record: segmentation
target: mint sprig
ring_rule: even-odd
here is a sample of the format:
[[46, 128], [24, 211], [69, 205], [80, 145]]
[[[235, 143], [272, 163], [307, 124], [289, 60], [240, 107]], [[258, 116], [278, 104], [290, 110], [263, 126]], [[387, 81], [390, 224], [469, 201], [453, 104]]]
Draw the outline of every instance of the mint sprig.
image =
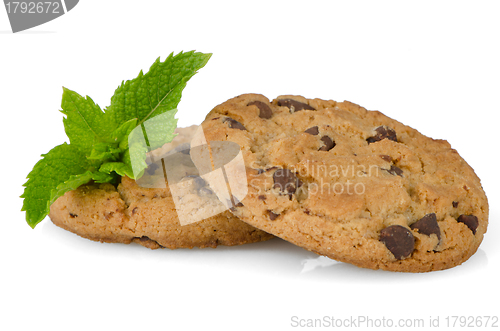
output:
[[[89, 97], [84, 97], [73, 91], [63, 87], [62, 108], [64, 128], [70, 142], [55, 147], [42, 157], [29, 174], [22, 197], [24, 198], [22, 211], [26, 211], [26, 222], [33, 228], [47, 216], [50, 210], [50, 206], [57, 198], [74, 189], [93, 180], [98, 183], [115, 182], [118, 176], [139, 177], [147, 166], [146, 161], [146, 151], [160, 147], [173, 139], [177, 121], [174, 117], [182, 92], [188, 80], [200, 69], [206, 65], [211, 55], [192, 51], [175, 55], [171, 54], [162, 62], [158, 58], [145, 75], [141, 70], [137, 78], [124, 82], [116, 89], [109, 106], [104, 111]], [[129, 146], [129, 134], [139, 127], [145, 132], [149, 119], [162, 115], [162, 122], [155, 121], [155, 127], [147, 127], [148, 150], [139, 145]]]
[[90, 155], [94, 145], [98, 143], [113, 143], [111, 135], [113, 131], [117, 128], [116, 122], [111, 114], [105, 114], [93, 100], [89, 97], [84, 98], [77, 93], [66, 88], [63, 88], [63, 93], [61, 106], [62, 108], [61, 112], [67, 116], [63, 120], [65, 131], [70, 141], [70, 144], [78, 147], [85, 155]]

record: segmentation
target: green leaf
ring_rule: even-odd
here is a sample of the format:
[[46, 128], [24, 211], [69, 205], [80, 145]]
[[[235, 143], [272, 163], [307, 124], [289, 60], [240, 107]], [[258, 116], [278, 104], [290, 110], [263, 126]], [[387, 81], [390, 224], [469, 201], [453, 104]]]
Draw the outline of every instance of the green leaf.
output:
[[84, 98], [77, 93], [63, 87], [63, 94], [61, 106], [62, 108], [61, 112], [67, 116], [63, 120], [66, 133], [70, 140], [70, 143], [80, 148], [86, 155], [90, 155], [94, 143], [105, 142], [113, 143], [113, 139], [112, 134], [116, 128], [116, 124], [113, 116], [105, 114], [93, 101], [90, 97]]
[[22, 198], [24, 198], [22, 211], [26, 211], [26, 219], [29, 225], [33, 228], [48, 215], [50, 205], [55, 199], [57, 194], [52, 195], [52, 191], [59, 185], [67, 181], [73, 175], [78, 175], [86, 172], [90, 165], [88, 160], [78, 147], [64, 143], [64, 144], [55, 147], [46, 154], [42, 155], [42, 159], [38, 161], [28, 176], [28, 181], [23, 185], [25, 188]]
[[118, 144], [100, 143], [96, 143], [93, 147], [90, 156], [86, 157], [90, 160], [98, 160], [101, 164], [105, 162], [115, 161], [119, 160], [120, 156], [124, 149], [118, 148]]
[[131, 178], [134, 178], [132, 170], [130, 166], [122, 162], [107, 162], [109, 163], [105, 163], [100, 167], [99, 171], [102, 173], [107, 174], [111, 174], [114, 170], [118, 175], [123, 176], [127, 176]]
[[106, 109], [106, 113], [113, 114], [116, 123], [120, 123], [127, 120], [137, 118], [139, 124], [129, 136], [128, 140], [130, 160], [135, 179], [139, 178], [147, 166], [146, 161], [146, 153], [162, 146], [173, 139], [177, 121], [174, 117], [177, 111], [176, 107], [180, 100], [182, 92], [188, 80], [201, 68], [205, 65], [212, 55], [192, 52], [182, 53], [173, 56], [173, 52], [163, 63], [158, 58], [146, 74], [140, 73], [138, 77], [122, 84], [115, 92], [111, 100], [111, 105]]
[[[133, 179], [137, 179], [141, 177], [143, 173], [143, 171], [138, 174], [138, 176], [134, 176], [132, 165], [130, 153], [130, 148], [126, 150], [122, 157], [122, 162], [126, 165], [127, 165], [130, 170], [131, 168], [131, 173], [129, 177]], [[145, 152], [143, 155], [145, 160]], [[147, 165], [146, 166], [147, 168]]]
[[[145, 134], [145, 140], [150, 151], [162, 147], [166, 143], [171, 142], [176, 135], [174, 131], [177, 125], [178, 120], [174, 118], [175, 114], [177, 113], [177, 109], [172, 109], [174, 110], [165, 111], [161, 114], [149, 119], [142, 124], [134, 130], [141, 129], [142, 133]], [[129, 135], [129, 144], [131, 139]], [[162, 108], [163, 106], [158, 107]]]
[[133, 119], [124, 123], [111, 134], [111, 139], [114, 143], [103, 142], [99, 142], [94, 144], [92, 150], [88, 159], [101, 161], [97, 166], [105, 162], [112, 162], [120, 160], [122, 154], [128, 147], [128, 136], [132, 130], [136, 127], [137, 119]]
[[77, 189], [80, 186], [89, 182], [93, 180], [98, 183], [102, 183], [109, 182], [113, 181], [114, 177], [112, 175], [96, 171], [88, 171], [82, 174], [70, 176], [66, 181], [60, 184], [54, 189], [51, 192], [51, 197], [49, 201], [49, 207], [58, 198], [64, 195], [66, 192]]
[[145, 75], [141, 70], [137, 78], [124, 82], [116, 90], [111, 100], [111, 104], [105, 112], [112, 114], [116, 123], [123, 123], [128, 120], [138, 118], [138, 124], [142, 124], [147, 120], [168, 110], [175, 109], [180, 101], [182, 91], [186, 85], [187, 81], [200, 69], [207, 63], [211, 55], [192, 51], [184, 53], [182, 52], [174, 56], [172, 52], [167, 59], [163, 62], [158, 58]]
[[128, 137], [130, 133], [137, 125], [137, 119], [134, 118], [124, 123], [112, 133], [112, 139], [118, 143], [120, 149], [124, 150], [128, 148]]
[[55, 147], [38, 162], [28, 176], [23, 195], [24, 200], [22, 210], [26, 212], [26, 221], [33, 228], [49, 214], [51, 204], [66, 192], [74, 189], [92, 180], [96, 182], [113, 182], [118, 175], [140, 178], [146, 167], [146, 153], [172, 140], [177, 121], [174, 117], [182, 92], [188, 80], [207, 63], [212, 54], [191, 52], [172, 54], [163, 62], [157, 59], [146, 74], [140, 73], [137, 78], [122, 83], [116, 90], [111, 100], [111, 104], [104, 112], [89, 96], [85, 98], [73, 91], [63, 88], [62, 108], [61, 112], [66, 116], [63, 120], [65, 130], [70, 142]]
[[132, 170], [132, 177], [128, 177], [135, 179], [139, 179], [142, 175], [143, 172], [148, 166], [146, 162], [146, 154], [150, 151], [144, 139], [144, 136], [140, 126], [132, 132], [129, 137], [129, 148], [124, 156], [124, 162], [128, 163], [128, 164]]
[[146, 153], [158, 148], [171, 141], [175, 136], [174, 131], [176, 127], [177, 121], [174, 117], [178, 109], [173, 109], [175, 110], [166, 111], [161, 114], [149, 119], [135, 129], [128, 135], [129, 145], [130, 166], [134, 174], [133, 178], [137, 179], [141, 177], [143, 172], [147, 168], [146, 157]]

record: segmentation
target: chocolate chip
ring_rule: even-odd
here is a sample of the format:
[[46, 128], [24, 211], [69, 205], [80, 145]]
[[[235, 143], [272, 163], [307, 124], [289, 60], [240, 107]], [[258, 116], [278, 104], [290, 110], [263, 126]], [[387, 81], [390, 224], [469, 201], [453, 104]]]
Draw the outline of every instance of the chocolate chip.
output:
[[190, 143], [184, 143], [178, 146], [173, 150], [176, 152], [181, 152], [183, 154], [189, 155], [190, 153]]
[[238, 207], [243, 207], [244, 205], [237, 199], [238, 198], [233, 195], [232, 198], [233, 196], [233, 201], [235, 206]]
[[236, 207], [243, 207], [243, 205], [238, 199], [236, 196], [232, 195], [232, 198], [230, 202], [230, 200], [226, 200], [228, 201], [228, 205], [230, 205], [234, 206], [229, 209], [236, 212]]
[[380, 236], [379, 240], [384, 243], [388, 250], [393, 254], [396, 259], [400, 260], [410, 256], [414, 249], [415, 240], [411, 232], [406, 228], [402, 226], [398, 225], [393, 225], [384, 229], [380, 232]]
[[290, 109], [290, 113], [292, 113], [303, 110], [315, 110], [314, 108], [307, 104], [291, 99], [282, 99], [278, 100], [278, 105], [286, 107]]
[[201, 188], [207, 185], [206, 181], [204, 179], [199, 176], [193, 175], [189, 175], [187, 176], [186, 176], [182, 179], [186, 178], [190, 178], [193, 179], [196, 190], [197, 189]]
[[426, 215], [422, 218], [416, 222], [411, 225], [410, 228], [422, 234], [428, 235], [429, 236], [432, 234], [436, 234], [437, 238], [440, 240], [441, 236], [440, 235], [440, 230], [435, 213], [431, 213]]
[[150, 239], [150, 238], [146, 236], [142, 236], [140, 239], [141, 242], [149, 241]]
[[227, 206], [231, 206], [229, 208], [230, 211], [234, 212], [236, 211], [236, 207], [234, 205], [231, 200], [227, 199], [226, 198]]
[[247, 104], [247, 106], [250, 106], [255, 105], [260, 110], [259, 115], [260, 118], [267, 119], [271, 118], [273, 114], [271, 108], [266, 104], [260, 101], [254, 101]]
[[334, 141], [329, 137], [327, 136], [323, 136], [320, 140], [324, 143], [324, 147], [323, 145], [319, 150], [320, 151], [328, 151], [332, 149], [336, 145]]
[[305, 209], [303, 212], [308, 215], [311, 215], [311, 211], [309, 209]]
[[210, 188], [206, 187], [203, 187], [198, 190], [198, 195], [203, 197], [204, 196], [208, 196], [213, 194], [213, 192]]
[[246, 128], [239, 122], [231, 118], [228, 117], [223, 120], [224, 124], [225, 123], [227, 122], [229, 127], [230, 128], [242, 130], [246, 130]]
[[77, 214], [70, 213], [69, 212], [70, 218], [74, 218], [79, 216]]
[[302, 185], [302, 182], [296, 177], [295, 173], [287, 169], [277, 169], [273, 175], [274, 184], [273, 188], [279, 188], [281, 192], [286, 193], [291, 196], [296, 190], [296, 189]]
[[264, 195], [259, 195], [258, 198], [260, 200], [266, 200], [266, 196]]
[[319, 133], [319, 131], [318, 126], [314, 126], [314, 127], [309, 128], [303, 132], [313, 135], [318, 135]]
[[281, 214], [277, 214], [270, 210], [266, 211], [268, 212], [269, 217], [271, 221], [273, 221]]
[[479, 226], [478, 218], [476, 216], [472, 215], [460, 215], [457, 220], [459, 222], [463, 223], [468, 226], [468, 228], [474, 233], [472, 234], [476, 234], [477, 227]]
[[392, 162], [392, 157], [388, 155], [379, 155], [379, 157], [381, 157], [384, 161], [388, 162]]
[[154, 175], [155, 171], [159, 168], [159, 165], [155, 163], [151, 163], [153, 164], [150, 164], [146, 170], [149, 175]]
[[132, 215], [133, 215], [137, 212], [138, 208], [139, 207], [135, 207], [132, 211]]
[[453, 208], [457, 208], [459, 203], [460, 202], [454, 201], [452, 203]]
[[371, 137], [367, 138], [367, 142], [370, 144], [371, 143], [377, 142], [387, 138], [387, 139], [392, 140], [397, 142], [397, 138], [396, 133], [392, 128], [385, 126], [379, 126], [379, 127], [375, 129], [376, 135]]
[[390, 169], [383, 169], [385, 170], [392, 175], [397, 175], [401, 177], [403, 177], [403, 171], [399, 168], [393, 165], [392, 164]]
[[212, 120], [216, 120], [220, 118], [221, 117], [214, 117], [216, 118], [212, 118]]

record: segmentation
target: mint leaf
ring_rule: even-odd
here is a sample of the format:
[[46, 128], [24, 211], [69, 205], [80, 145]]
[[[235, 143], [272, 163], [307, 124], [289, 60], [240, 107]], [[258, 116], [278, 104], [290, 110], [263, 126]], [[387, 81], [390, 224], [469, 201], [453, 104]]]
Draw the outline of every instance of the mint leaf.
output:
[[110, 182], [115, 178], [111, 175], [100, 172], [94, 171], [88, 171], [82, 174], [70, 176], [67, 180], [60, 184], [54, 189], [51, 192], [51, 196], [48, 205], [49, 207], [58, 198], [64, 195], [66, 192], [77, 189], [80, 186], [87, 183], [93, 179], [96, 183], [103, 183]]
[[[163, 62], [157, 59], [146, 74], [140, 73], [137, 78], [122, 83], [116, 90], [111, 100], [111, 105], [104, 111], [89, 97], [84, 97], [73, 91], [63, 88], [62, 108], [61, 112], [66, 116], [63, 120], [65, 130], [70, 142], [55, 147], [38, 162], [28, 176], [23, 195], [24, 200], [22, 210], [26, 212], [26, 219], [29, 225], [34, 228], [49, 213], [51, 204], [66, 192], [74, 189], [92, 180], [99, 183], [114, 181], [118, 175], [139, 178], [147, 167], [146, 153], [172, 140], [177, 121], [174, 117], [184, 88], [188, 80], [207, 63], [212, 54], [191, 52], [172, 54]], [[136, 139], [129, 139], [130, 135]]]
[[63, 94], [61, 106], [62, 108], [61, 112], [67, 116], [63, 120], [66, 133], [70, 140], [70, 143], [80, 148], [86, 155], [90, 155], [93, 145], [100, 142], [113, 142], [111, 135], [117, 126], [112, 116], [105, 114], [93, 100], [89, 97], [84, 98], [77, 93], [63, 87]]
[[205, 54], [192, 51], [184, 53], [182, 52], [174, 56], [172, 52], [164, 62], [160, 62], [159, 57], [145, 75], [141, 70], [137, 78], [124, 82], [116, 90], [111, 100], [111, 105], [106, 109], [106, 113], [111, 113], [116, 123], [123, 123], [131, 119], [137, 118], [140, 125], [147, 120], [168, 110], [176, 108], [180, 100], [182, 91], [186, 85], [187, 81], [200, 69], [207, 63], [212, 54]]
[[[147, 166], [145, 153], [160, 147], [173, 139], [177, 121], [174, 117], [182, 92], [188, 80], [210, 60], [211, 54], [196, 53], [192, 51], [185, 53], [180, 53], [176, 55], [170, 54], [166, 60], [162, 62], [158, 58], [145, 75], [141, 70], [137, 78], [124, 82], [116, 90], [111, 100], [111, 105], [106, 109], [106, 113], [114, 117], [115, 123], [122, 123], [128, 120], [136, 118], [139, 125], [143, 138], [139, 132], [131, 135], [134, 139], [129, 138], [130, 160], [135, 179], [139, 178]], [[168, 113], [170, 114], [159, 120], [152, 120], [157, 116]]]
[[102, 172], [86, 170], [91, 167], [89, 162], [81, 151], [75, 146], [64, 143], [50, 150], [35, 166], [28, 176], [28, 181], [24, 184], [25, 190], [21, 197], [24, 199], [22, 211], [26, 211], [26, 219], [29, 225], [33, 228], [47, 216], [50, 210], [50, 205], [56, 200], [67, 192], [75, 189], [82, 185], [88, 183], [91, 179], [98, 183], [110, 182], [114, 180], [114, 176]]
[[121, 125], [117, 129], [113, 131], [112, 136], [112, 140], [119, 144], [119, 149], [120, 147], [123, 151], [124, 150], [128, 148], [128, 137], [130, 133], [137, 125], [137, 119], [134, 118], [126, 122]]
[[137, 119], [133, 119], [128, 121], [124, 123], [118, 128], [111, 133], [110, 139], [114, 143], [105, 143], [107, 142], [99, 143], [95, 143], [90, 154], [87, 158], [91, 160], [97, 160], [101, 161], [100, 165], [105, 162], [114, 162], [120, 160], [124, 151], [128, 148], [128, 137], [131, 131], [136, 127]]
[[94, 144], [90, 156], [86, 157], [90, 160], [98, 160], [101, 164], [105, 162], [111, 162], [116, 161], [120, 159], [120, 154], [124, 151], [120, 147], [119, 149], [118, 144], [100, 143]]
[[124, 158], [124, 162], [128, 164], [132, 170], [133, 179], [139, 179], [142, 175], [144, 171], [148, 166], [146, 162], [147, 154], [150, 150], [147, 146], [141, 126], [139, 126], [130, 134], [129, 139], [129, 149], [127, 150], [127, 154]]
[[110, 174], [114, 171], [116, 173], [121, 176], [127, 176], [131, 178], [135, 177], [129, 164], [127, 164], [123, 162], [109, 162], [104, 164], [100, 167], [99, 172], [103, 173], [104, 174]]
[[[160, 105], [159, 108], [162, 113], [144, 122], [141, 126], [133, 130], [142, 129], [143, 135], [145, 132], [145, 139], [150, 151], [162, 147], [166, 143], [172, 141], [175, 136], [174, 131], [177, 125], [178, 120], [174, 117], [177, 112], [177, 109], [169, 110], [163, 110], [164, 105]], [[132, 140], [129, 135], [129, 144], [131, 140]]]
[[149, 119], [139, 126], [134, 129], [130, 134], [128, 138], [129, 142], [129, 147], [130, 163], [134, 174], [134, 178], [136, 179], [140, 178], [147, 167], [146, 158], [146, 153], [158, 148], [171, 141], [175, 136], [174, 131], [176, 127], [177, 121], [174, 117], [178, 109], [173, 109], [175, 110], [166, 111], [161, 114]]
[[57, 197], [57, 193], [52, 193], [59, 185], [69, 180], [72, 175], [78, 175], [86, 172], [91, 164], [77, 146], [64, 144], [55, 147], [46, 154], [42, 155], [42, 159], [38, 161], [28, 176], [28, 181], [23, 185], [25, 188], [22, 198], [24, 198], [22, 211], [26, 211], [26, 219], [29, 225], [33, 228], [48, 215], [50, 205]]

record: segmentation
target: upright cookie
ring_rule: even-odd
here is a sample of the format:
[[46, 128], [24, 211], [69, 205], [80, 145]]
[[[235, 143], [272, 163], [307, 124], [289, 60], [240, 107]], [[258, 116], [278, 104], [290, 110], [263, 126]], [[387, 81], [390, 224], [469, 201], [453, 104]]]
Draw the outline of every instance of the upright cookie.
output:
[[465, 261], [476, 251], [482, 240], [488, 224], [488, 202], [479, 180], [473, 170], [445, 140], [431, 139], [377, 111], [369, 111], [353, 103], [308, 99], [298, 96], [281, 96], [271, 102], [262, 95], [246, 94], [229, 100], [214, 108], [207, 116], [202, 126], [207, 141], [231, 141], [240, 144], [247, 170], [248, 194], [234, 205], [233, 213], [247, 223], [321, 255], [367, 268], [411, 272], [422, 272], [450, 268]]
[[[220, 245], [230, 246], [267, 240], [274, 237], [239, 220], [228, 211], [210, 217], [195, 223], [181, 226], [172, 194], [167, 182], [166, 188], [152, 188], [142, 187], [134, 180], [124, 176], [117, 187], [110, 184], [87, 184], [67, 193], [52, 204], [49, 216], [54, 224], [88, 239], [104, 242], [130, 243], [135, 242], [153, 249], [163, 247], [172, 248], [213, 247]], [[178, 186], [182, 191], [182, 195], [198, 209], [213, 207], [215, 196], [195, 171], [188, 166], [182, 169], [186, 173]], [[179, 135], [175, 137], [173, 142], [152, 153], [157, 158], [169, 153], [184, 151], [178, 154], [189, 162], [189, 142], [197, 127], [175, 129]], [[164, 180], [163, 171], [153, 164], [146, 170], [151, 175], [158, 174], [157, 180]]]

